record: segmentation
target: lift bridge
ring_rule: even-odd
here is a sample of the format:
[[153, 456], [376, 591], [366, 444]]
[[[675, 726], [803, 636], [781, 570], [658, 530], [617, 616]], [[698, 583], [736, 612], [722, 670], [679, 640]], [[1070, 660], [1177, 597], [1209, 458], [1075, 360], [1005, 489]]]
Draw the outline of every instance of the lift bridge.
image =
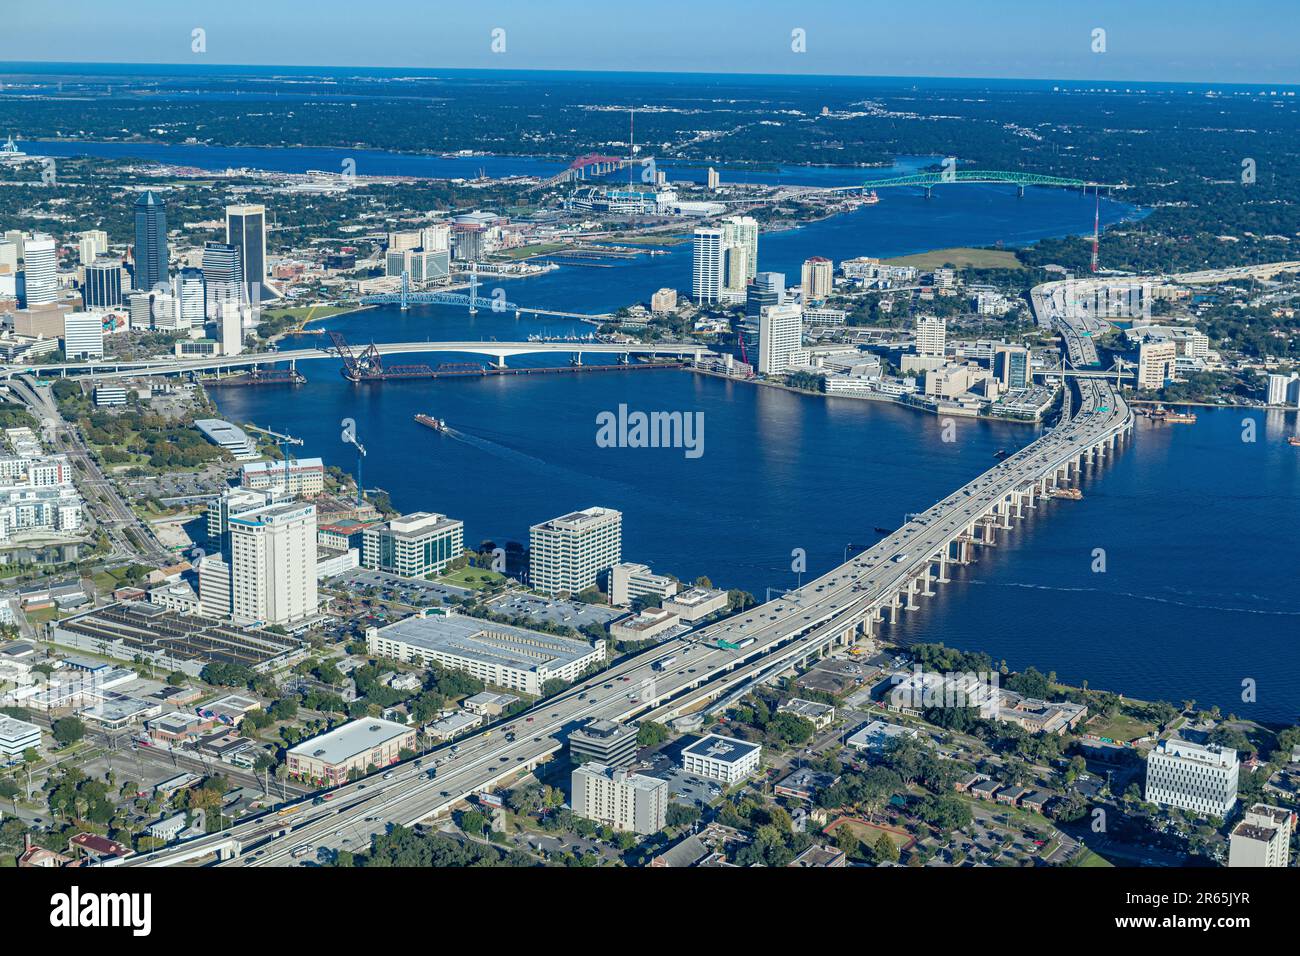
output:
[[359, 302], [364, 305], [399, 305], [402, 311], [406, 311], [410, 305], [454, 305], [467, 307], [471, 315], [476, 314], [480, 304], [495, 311], [518, 311], [520, 306], [501, 297], [493, 296], [485, 298], [478, 294], [479, 283], [476, 274], [471, 275], [469, 294], [444, 291], [425, 291], [417, 292], [410, 289], [409, 273], [403, 270], [400, 291], [362, 296]]

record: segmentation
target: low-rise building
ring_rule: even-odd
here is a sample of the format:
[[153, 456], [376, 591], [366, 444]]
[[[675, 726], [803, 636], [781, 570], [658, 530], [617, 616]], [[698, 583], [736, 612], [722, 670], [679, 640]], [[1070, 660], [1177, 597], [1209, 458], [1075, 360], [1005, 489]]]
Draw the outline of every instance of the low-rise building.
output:
[[625, 641], [642, 641], [653, 640], [666, 634], [676, 627], [679, 622], [678, 616], [662, 608], [647, 608], [639, 613], [611, 623], [609, 627], [610, 636], [616, 640]]
[[662, 603], [661, 608], [678, 616], [682, 621], [692, 624], [728, 607], [728, 595], [726, 591], [717, 589], [693, 587], [675, 595]]
[[0, 758], [7, 762], [21, 760], [26, 750], [31, 749], [39, 751], [41, 740], [41, 732], [39, 726], [22, 720], [4, 715], [0, 715]]
[[811, 721], [816, 729], [824, 729], [833, 723], [835, 716], [835, 706], [799, 698], [792, 698], [778, 707], [778, 712], [785, 713], [791, 713]]
[[514, 703], [518, 702], [520, 698], [514, 695], [490, 692], [486, 691], [466, 698], [462, 705], [466, 710], [484, 717], [494, 717], [499, 716]]
[[381, 628], [371, 628], [366, 632], [369, 653], [408, 663], [437, 664], [470, 673], [489, 684], [540, 696], [544, 684], [553, 678], [572, 683], [587, 667], [604, 661], [606, 643], [602, 640], [593, 643], [486, 621], [458, 614], [428, 614], [409, 618]]
[[325, 467], [322, 458], [314, 457], [294, 460], [249, 462], [242, 466], [240, 474], [240, 487], [256, 490], [279, 488], [291, 495], [313, 496], [324, 491]]
[[463, 522], [436, 513], [415, 512], [379, 525], [370, 526], [363, 531], [362, 565], [367, 568], [386, 572], [409, 578], [420, 578], [443, 573], [463, 552]]
[[610, 572], [610, 603], [617, 606], [628, 606], [635, 598], [652, 597], [666, 599], [677, 593], [677, 582], [670, 577], [655, 574], [645, 565], [625, 562], [615, 565]]
[[917, 730], [905, 726], [878, 720], [873, 720], [862, 726], [846, 740], [846, 744], [858, 750], [864, 750], [872, 754], [884, 753], [896, 740], [918, 739], [919, 735]]
[[715, 734], [710, 734], [694, 742], [682, 751], [683, 768], [687, 773], [724, 782], [729, 785], [740, 782], [758, 769], [761, 756], [761, 745]]
[[324, 782], [331, 786], [347, 781], [350, 772], [366, 773], [372, 768], [379, 768], [398, 761], [402, 749], [415, 750], [416, 729], [398, 723], [367, 717], [351, 721], [289, 749], [286, 754], [286, 766], [290, 775], [300, 779]]
[[484, 718], [480, 715], [464, 710], [454, 712], [427, 725], [425, 730], [428, 735], [438, 740], [449, 740], [481, 725]]

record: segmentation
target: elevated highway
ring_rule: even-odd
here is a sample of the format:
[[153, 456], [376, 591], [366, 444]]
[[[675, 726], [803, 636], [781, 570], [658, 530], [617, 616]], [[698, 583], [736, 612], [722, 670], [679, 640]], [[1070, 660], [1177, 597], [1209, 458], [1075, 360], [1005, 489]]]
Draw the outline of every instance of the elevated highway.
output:
[[[1081, 378], [1067, 395], [1058, 426], [921, 513], [869, 549], [792, 592], [626, 660], [505, 722], [461, 741], [456, 754], [445, 747], [374, 776], [339, 787], [321, 804], [306, 802], [242, 822], [229, 831], [130, 859], [123, 865], [165, 865], [224, 852], [223, 866], [289, 865], [299, 847], [361, 847], [390, 824], [410, 825], [445, 812], [470, 795], [521, 775], [561, 749], [568, 733], [594, 717], [621, 721], [652, 716], [661, 720], [702, 707], [775, 671], [873, 634], [881, 621], [894, 621], [948, 579], [950, 566], [970, 562], [976, 549], [994, 546], [1028, 510], [1043, 506], [1055, 489], [1072, 482], [1116, 452], [1133, 430], [1134, 416], [1124, 400], [1105, 379]], [[1072, 364], [1086, 364], [1088, 341], [1066, 324], [1066, 360]], [[1048, 308], [1054, 289], [1035, 288], [1034, 307]]]

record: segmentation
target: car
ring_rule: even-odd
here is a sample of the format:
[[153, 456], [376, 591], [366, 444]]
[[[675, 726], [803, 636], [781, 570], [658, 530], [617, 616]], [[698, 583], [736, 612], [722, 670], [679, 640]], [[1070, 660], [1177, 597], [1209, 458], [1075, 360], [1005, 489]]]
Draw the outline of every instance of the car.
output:
[[534, 721], [534, 717], [530, 716], [526, 718], [526, 722], [532, 722]]

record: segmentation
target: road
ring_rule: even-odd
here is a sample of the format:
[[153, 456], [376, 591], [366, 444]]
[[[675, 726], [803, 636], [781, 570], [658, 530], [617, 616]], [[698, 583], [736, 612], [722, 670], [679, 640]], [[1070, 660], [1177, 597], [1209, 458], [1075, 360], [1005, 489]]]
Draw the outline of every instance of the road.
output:
[[[1120, 395], [1103, 379], [1079, 379], [1077, 402], [1068, 391], [1059, 425], [911, 520], [868, 550], [795, 591], [634, 656], [510, 720], [516, 739], [508, 741], [501, 727], [490, 728], [425, 757], [393, 766], [386, 773], [337, 787], [321, 805], [306, 802], [241, 823], [228, 832], [135, 858], [124, 865], [169, 865], [215, 849], [224, 841], [239, 854], [221, 865], [290, 865], [294, 849], [366, 840], [392, 823], [410, 825], [446, 811], [469, 795], [516, 777], [560, 750], [569, 731], [596, 717], [619, 721], [650, 715], [664, 717], [718, 696], [762, 674], [775, 661], [793, 661], [831, 645], [850, 643], [887, 614], [894, 618], [934, 581], [944, 582], [947, 563], [963, 560], [971, 545], [993, 545], [997, 531], [1010, 528], [1012, 518], [1115, 447], [1131, 429], [1134, 416]], [[1061, 317], [1068, 363], [1087, 365], [1091, 340]], [[1056, 318], [1054, 288], [1035, 288], [1032, 302]], [[429, 779], [430, 761], [437, 761], [435, 778]], [[720, 639], [736, 649], [718, 647]]]

